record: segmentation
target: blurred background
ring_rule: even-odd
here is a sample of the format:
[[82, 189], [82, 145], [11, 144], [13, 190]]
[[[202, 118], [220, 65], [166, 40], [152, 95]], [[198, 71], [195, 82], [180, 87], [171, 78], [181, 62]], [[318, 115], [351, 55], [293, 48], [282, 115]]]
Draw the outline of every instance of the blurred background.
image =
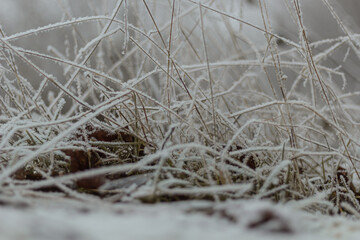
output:
[[[39, 27], [72, 19], [87, 16], [110, 15], [116, 4], [116, 0], [79, 0], [75, 1], [59, 0], [1, 0], [0, 23], [3, 31], [7, 36]], [[314, 54], [318, 54], [329, 49], [332, 45], [331, 39], [359, 32], [360, 22], [360, 16], [356, 13], [360, 6], [360, 2], [355, 0], [339, 1], [322, 1], [300, 0], [304, 24], [306, 28], [310, 42], [326, 41], [313, 47]], [[261, 54], [266, 48], [266, 39], [264, 33], [252, 27], [234, 20], [224, 18], [212, 12], [207, 12], [205, 20], [210, 24], [205, 23], [210, 61], [217, 62], [239, 59], [256, 60], [255, 53], [257, 49]], [[223, 1], [214, 0], [203, 2], [257, 26], [264, 28], [263, 17], [265, 11], [268, 15], [268, 20], [273, 32], [296, 43], [301, 43], [293, 1], [280, 0], [262, 1], [260, 7], [258, 1], [244, 0], [227, 0]], [[20, 38], [10, 42], [15, 46], [55, 56], [60, 54], [71, 60], [75, 59], [78, 50], [83, 47], [100, 33], [106, 22], [89, 21], [72, 27], [59, 28], [53, 31], [44, 32]], [[124, 80], [134, 78], [141, 63], [136, 56], [128, 57], [119, 66], [115, 65], [125, 56], [124, 50], [130, 51], [134, 46], [130, 44], [124, 46], [125, 33], [118, 33], [111, 38], [111, 44], [101, 47], [97, 51], [98, 56], [102, 56], [102, 67], [97, 59], [89, 62], [91, 66]], [[338, 87], [342, 89], [344, 79], [348, 80], [345, 91], [359, 89], [359, 51], [358, 36], [353, 36], [354, 45], [344, 44], [340, 45], [324, 58], [319, 60], [323, 66], [342, 72], [344, 76], [334, 74], [330, 77]], [[154, 31], [154, 27], [142, 0], [135, 1], [125, 1], [127, 8], [126, 14], [123, 7], [116, 17], [146, 32]], [[189, 33], [196, 29], [192, 35], [194, 49], [202, 49], [201, 34], [199, 27], [199, 13], [197, 9], [175, 23], [174, 47], [184, 41], [184, 33]], [[171, 3], [167, 0], [148, 0], [148, 5], [154, 13], [154, 18], [158, 23], [169, 22], [171, 18]], [[64, 73], [64, 67], [54, 62], [29, 56], [31, 60], [44, 71], [55, 76], [60, 82], [64, 83], [68, 77]], [[42, 80], [29, 66], [18, 60], [19, 72], [29, 80], [35, 89], [39, 87]], [[205, 61], [200, 55], [191, 57], [186, 53], [179, 52], [177, 60], [182, 64], [187, 65]], [[223, 82], [225, 88], [230, 86], [233, 81], [239, 74], [249, 70], [247, 67], [237, 66]], [[178, 1], [176, 8], [178, 14], [195, 4], [188, 1]], [[288, 79], [292, 79], [299, 75], [298, 69], [283, 68]], [[293, 54], [285, 54], [281, 56], [284, 60], [291, 61], [299, 57]], [[278, 46], [281, 51], [289, 49], [288, 45], [278, 40]], [[269, 86], [265, 83], [259, 83], [264, 92], [268, 92]], [[159, 59], [164, 59], [164, 55], [155, 51], [154, 56]], [[52, 85], [44, 92], [56, 91]], [[168, 35], [169, 28], [164, 28], [164, 37]], [[294, 81], [290, 80], [287, 85], [290, 89]], [[256, 70], [260, 76], [265, 77], [261, 71]], [[154, 33], [154, 40], [160, 41]], [[275, 73], [270, 70], [273, 79]]]

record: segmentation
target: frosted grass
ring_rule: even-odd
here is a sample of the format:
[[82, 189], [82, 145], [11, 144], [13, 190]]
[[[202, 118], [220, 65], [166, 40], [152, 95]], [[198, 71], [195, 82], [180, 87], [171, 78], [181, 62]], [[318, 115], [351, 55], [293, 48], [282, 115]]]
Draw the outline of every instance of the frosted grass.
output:
[[[360, 121], [357, 100], [360, 91], [340, 66], [335, 66], [327, 59], [340, 56], [338, 62], [356, 59], [359, 35], [350, 31], [329, 2], [324, 0], [325, 5], [346, 34], [310, 42], [308, 28], [301, 17], [302, 9], [298, 1], [294, 1], [289, 9], [295, 17], [299, 39], [294, 40], [273, 30], [270, 4], [260, 0], [257, 6], [260, 21], [253, 23], [237, 14], [250, 6], [236, 1], [172, 1], [168, 2], [149, 1], [116, 1], [110, 14], [99, 13], [86, 17], [76, 17], [11, 35], [1, 34], [0, 66], [3, 72], [0, 79], [0, 177], [1, 191], [10, 195], [16, 191], [17, 197], [26, 199], [26, 190], [45, 196], [39, 189], [53, 186], [81, 201], [96, 199], [100, 201], [175, 201], [180, 197], [184, 199], [210, 199], [215, 202], [230, 199], [267, 199], [277, 202], [299, 201], [314, 211], [329, 214], [353, 214], [359, 207], [358, 199], [359, 131], [357, 127]], [[107, 183], [118, 180], [108, 177], [115, 174], [133, 178], [145, 173], [148, 179], [143, 185], [130, 189], [115, 189], [111, 197], [103, 197], [104, 189], [86, 189], [100, 194], [95, 196], [77, 192], [76, 181], [107, 175]], [[102, 162], [111, 164], [76, 172], [64, 172], [60, 175], [51, 174], [53, 170], [63, 171], [74, 159], [64, 153], [68, 150], [100, 154]], [[126, 142], [119, 140], [108, 142], [87, 137], [72, 139], [89, 124], [113, 132], [125, 132], [133, 137], [134, 141]], [[53, 42], [40, 49], [33, 49], [32, 41], [40, 41], [47, 36], [59, 36], [65, 32], [66, 40]], [[144, 145], [144, 156], [134, 152], [126, 159], [122, 159], [119, 147]], [[15, 177], [23, 168], [43, 176], [36, 181]], [[261, 45], [243, 29], [244, 25], [262, 33], [265, 45]], [[24, 47], [18, 40], [28, 40]], [[121, 195], [126, 190], [128, 195]], [[231, 10], [227, 4], [234, 6]]]

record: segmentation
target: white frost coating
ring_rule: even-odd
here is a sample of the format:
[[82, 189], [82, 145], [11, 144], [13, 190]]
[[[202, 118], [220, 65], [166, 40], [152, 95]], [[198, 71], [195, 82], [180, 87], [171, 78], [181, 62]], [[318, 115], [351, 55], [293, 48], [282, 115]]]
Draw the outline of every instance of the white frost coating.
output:
[[11, 41], [31, 35], [35, 35], [42, 32], [46, 32], [69, 26], [73, 24], [77, 24], [91, 21], [95, 21], [104, 20], [109, 21], [110, 19], [109, 17], [105, 16], [91, 16], [87, 17], [82, 17], [62, 22], [51, 24], [41, 27], [35, 29], [31, 29], [24, 32], [21, 32], [2, 38], [6, 41]]
[[119, 27], [109, 32], [102, 35], [100, 35], [88, 42], [84, 47], [79, 50], [79, 55], [83, 55], [91, 46], [95, 45], [102, 40], [110, 36], [111, 36], [121, 30], [121, 28]]
[[[113, 234], [115, 239], [237, 239], [241, 237], [248, 239], [272, 238], [275, 231], [281, 231], [274, 239], [303, 239], [310, 236], [320, 239], [344, 238], [359, 239], [356, 223], [334, 215], [348, 214], [355, 218], [359, 217], [357, 196], [360, 191], [360, 181], [353, 172], [360, 167], [358, 150], [360, 135], [360, 109], [357, 103], [360, 90], [345, 68], [358, 65], [355, 48], [360, 35], [351, 34], [349, 24], [343, 30], [349, 30], [349, 36], [336, 34], [314, 38], [317, 22], [312, 22], [313, 16], [305, 11], [328, 12], [331, 18], [338, 16], [331, 30], [345, 23], [344, 15], [337, 6], [316, 10], [323, 3], [300, 0], [304, 25], [310, 43], [289, 36], [293, 29], [299, 35], [293, 1], [247, 1], [243, 0], [203, 1], [186, 0], [176, 1], [175, 14], [172, 18], [171, 1], [145, 0], [149, 7], [145, 9], [143, 1], [117, 0], [87, 0], [91, 5], [91, 13], [82, 8], [81, 15], [99, 14], [99, 16], [78, 18], [74, 4], [79, 1], [69, 1], [61, 11], [62, 21], [38, 28], [32, 25], [25, 31], [0, 38], [4, 50], [0, 54], [0, 68], [4, 72], [0, 79], [0, 203], [12, 205], [28, 203], [30, 208], [21, 210], [0, 208], [0, 233], [10, 237], [19, 238], [14, 228], [20, 222], [27, 239], [49, 239], [49, 229], [61, 239], [102, 239]], [[52, 176], [50, 169], [68, 169], [69, 161], [78, 161], [67, 151], [99, 155], [105, 166]], [[89, 124], [113, 133], [131, 134], [128, 141], [118, 139], [111, 142], [86, 135], [94, 132], [84, 130], [82, 139], [73, 134]], [[77, 191], [75, 181], [100, 177], [107, 183], [97, 190], [100, 196]], [[272, 13], [281, 9], [281, 15], [290, 17], [282, 23], [290, 24], [294, 17], [296, 27], [281, 33]], [[41, 173], [45, 179], [34, 181], [22, 176], [24, 168], [31, 173]], [[180, 199], [190, 200], [182, 203], [142, 205], [141, 201], [176, 201]], [[161, 39], [169, 39], [173, 28], [171, 57]], [[62, 190], [56, 193], [39, 191], [54, 185]], [[109, 16], [98, 4], [107, 2], [111, 8]], [[91, 210], [86, 217], [78, 211], [77, 205]], [[337, 170], [351, 182], [337, 181]], [[265, 203], [264, 198], [284, 203], [277, 206]], [[190, 199], [214, 199], [210, 202], [194, 202]], [[45, 207], [62, 201], [63, 207]], [[284, 79], [284, 90], [280, 88], [278, 79]], [[273, 9], [279, 2], [290, 5]], [[3, 21], [4, 32], [12, 28]], [[304, 214], [304, 210], [327, 216]], [[28, 75], [29, 69], [36, 73], [34, 77]], [[32, 14], [29, 22], [35, 20], [36, 14]], [[213, 81], [210, 89], [210, 74]], [[203, 11], [199, 14], [199, 3]]]
[[260, 194], [267, 190], [268, 187], [273, 183], [275, 179], [274, 179], [280, 172], [282, 170], [287, 166], [291, 164], [291, 161], [289, 160], [284, 160], [280, 162], [272, 171], [265, 181], [260, 190]]
[[357, 174], [356, 173], [355, 171], [352, 175], [351, 182], [355, 188], [357, 194], [358, 193], [360, 192], [360, 180]]

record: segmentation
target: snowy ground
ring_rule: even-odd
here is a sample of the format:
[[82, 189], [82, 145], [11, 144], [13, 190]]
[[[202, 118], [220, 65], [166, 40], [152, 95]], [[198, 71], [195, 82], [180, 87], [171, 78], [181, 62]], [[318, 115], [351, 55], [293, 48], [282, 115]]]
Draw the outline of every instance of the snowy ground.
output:
[[106, 239], [178, 239], [290, 239], [360, 239], [360, 223], [340, 217], [316, 216], [304, 213], [294, 207], [274, 205], [264, 201], [238, 201], [222, 203], [196, 202], [188, 202], [150, 205], [122, 204], [110, 206], [102, 206], [99, 211], [93, 204], [78, 205], [69, 200], [63, 201], [47, 201], [39, 200], [33, 207], [20, 206], [14, 207], [0, 206], [0, 239], [32, 239], [36, 240], [49, 239], [85, 240]]

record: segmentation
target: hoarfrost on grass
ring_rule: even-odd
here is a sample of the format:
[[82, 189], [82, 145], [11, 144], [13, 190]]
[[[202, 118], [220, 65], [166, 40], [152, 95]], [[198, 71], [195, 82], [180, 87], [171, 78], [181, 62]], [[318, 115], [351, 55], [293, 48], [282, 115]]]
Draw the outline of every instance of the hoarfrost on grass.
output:
[[[286, 11], [296, 17], [298, 40], [291, 33], [277, 32], [279, 23], [271, 13], [277, 11], [263, 0], [253, 4], [230, 0], [222, 2], [214, 1], [120, 1], [113, 1], [110, 13], [92, 11], [93, 16], [73, 17], [70, 10], [63, 6], [63, 18], [59, 22], [6, 36], [6, 25], [1, 28], [0, 66], [3, 72], [0, 79], [0, 180], [2, 194], [26, 201], [28, 195], [52, 196], [43, 189], [55, 189], [61, 194], [68, 194], [81, 202], [148, 202], [204, 199], [217, 202], [232, 199], [266, 199], [283, 203], [296, 201], [310, 212], [358, 216], [359, 180], [359, 112], [358, 103], [359, 87], [348, 66], [358, 63], [358, 36], [342, 26], [346, 34], [313, 39], [311, 25], [307, 26], [307, 18], [301, 18], [302, 9], [297, 0]], [[329, 1], [324, 1], [324, 6], [339, 26], [344, 24]], [[32, 41], [43, 41], [55, 35], [60, 40], [39, 47]], [[265, 37], [261, 40], [247, 34], [250, 28]], [[127, 186], [125, 181], [136, 182], [126, 191], [115, 186]], [[248, 8], [260, 18], [245, 14]]]

